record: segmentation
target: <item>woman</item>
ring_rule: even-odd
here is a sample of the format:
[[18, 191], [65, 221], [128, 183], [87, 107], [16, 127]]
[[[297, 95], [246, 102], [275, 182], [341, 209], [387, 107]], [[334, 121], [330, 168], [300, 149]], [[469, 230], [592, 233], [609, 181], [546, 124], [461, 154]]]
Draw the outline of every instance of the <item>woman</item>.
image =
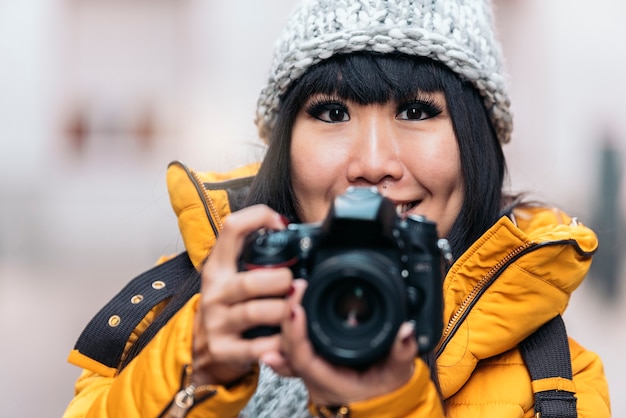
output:
[[[242, 180], [223, 181], [255, 173], [248, 167], [223, 176], [198, 174], [179, 164], [171, 165], [168, 183], [191, 263], [180, 269], [202, 272], [186, 277], [176, 294], [155, 300], [115, 346], [113, 334], [126, 319], [105, 308], [101, 318], [110, 318], [104, 332], [85, 331], [69, 360], [84, 368], [66, 416], [257, 416], [444, 417], [494, 416], [501, 417], [530, 417], [535, 415], [533, 391], [543, 384], [576, 393], [578, 417], [610, 416], [608, 391], [600, 360], [570, 339], [573, 378], [532, 384], [517, 344], [565, 309], [571, 293], [583, 280], [597, 245], [594, 233], [559, 211], [526, 205], [502, 193], [505, 164], [501, 146], [510, 140], [512, 123], [500, 65], [499, 48], [493, 37], [489, 6], [477, 1], [330, 1], [307, 2], [290, 21], [278, 45], [270, 79], [259, 100], [257, 120], [261, 135], [269, 144], [267, 154], [252, 183], [243, 208], [224, 218], [236, 206], [233, 195]], [[306, 313], [300, 303], [308, 285], [285, 267], [239, 271], [238, 260], [246, 237], [260, 229], [283, 230], [287, 222], [316, 222], [324, 219], [334, 198], [351, 186], [373, 187], [395, 204], [400, 216], [423, 215], [436, 223], [438, 235], [449, 240], [455, 260], [443, 282], [444, 332], [436, 350], [420, 357], [411, 323], [402, 324], [387, 356], [364, 370], [333, 365], [317, 354], [307, 336]], [[281, 333], [249, 339], [241, 337], [244, 331], [262, 325], [281, 326]], [[163, 273], [156, 291], [170, 287], [169, 273]], [[142, 304], [143, 298], [133, 295], [131, 303]], [[120, 292], [134, 294], [135, 288]]]

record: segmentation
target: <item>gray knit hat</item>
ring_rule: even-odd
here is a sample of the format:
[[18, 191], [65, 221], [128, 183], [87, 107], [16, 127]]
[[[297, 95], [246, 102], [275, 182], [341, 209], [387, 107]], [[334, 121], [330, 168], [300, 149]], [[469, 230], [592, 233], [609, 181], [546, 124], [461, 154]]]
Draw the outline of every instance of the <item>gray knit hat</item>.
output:
[[493, 32], [493, 19], [489, 0], [305, 0], [292, 16], [275, 46], [274, 58], [268, 82], [260, 94], [257, 106], [256, 122], [261, 138], [267, 141], [274, 124], [281, 96], [286, 92], [291, 83], [303, 75], [307, 69], [319, 62], [336, 54], [363, 51], [386, 53], [394, 52], [431, 58], [442, 63], [466, 80], [470, 81], [481, 94], [500, 142], [504, 144], [510, 141], [512, 129], [512, 116], [504, 79], [501, 50]]

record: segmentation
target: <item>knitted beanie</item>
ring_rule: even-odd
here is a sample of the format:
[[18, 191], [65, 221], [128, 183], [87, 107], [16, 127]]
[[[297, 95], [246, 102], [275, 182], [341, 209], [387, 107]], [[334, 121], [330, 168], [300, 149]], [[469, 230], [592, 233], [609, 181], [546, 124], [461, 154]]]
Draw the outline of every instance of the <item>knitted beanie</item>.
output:
[[257, 105], [256, 123], [261, 137], [267, 142], [274, 126], [281, 97], [293, 82], [299, 78], [312, 66], [336, 54], [365, 51], [381, 53], [399, 53], [430, 58], [445, 65], [464, 79], [472, 83], [482, 96], [497, 135], [502, 144], [509, 142], [512, 130], [512, 116], [504, 77], [501, 51], [494, 34], [490, 0], [306, 0], [292, 16], [275, 46], [274, 57], [268, 82], [261, 92]]

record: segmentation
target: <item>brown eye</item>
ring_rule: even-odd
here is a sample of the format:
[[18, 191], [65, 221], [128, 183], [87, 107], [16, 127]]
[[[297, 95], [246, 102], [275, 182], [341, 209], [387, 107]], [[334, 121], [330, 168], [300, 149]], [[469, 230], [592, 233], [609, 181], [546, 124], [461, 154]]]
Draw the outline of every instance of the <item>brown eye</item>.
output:
[[406, 110], [406, 119], [411, 120], [419, 120], [424, 118], [424, 113], [422, 110], [415, 108], [410, 108]]
[[328, 111], [328, 119], [334, 122], [337, 122], [344, 121], [346, 116], [346, 112], [340, 109], [333, 109]]
[[419, 121], [429, 119], [438, 115], [442, 112], [442, 109], [432, 101], [417, 100], [406, 104], [400, 108], [396, 116], [397, 119], [402, 120]]
[[347, 109], [344, 105], [333, 101], [334, 102], [322, 102], [314, 103], [305, 110], [313, 117], [327, 123], [336, 123], [349, 121], [350, 119]]

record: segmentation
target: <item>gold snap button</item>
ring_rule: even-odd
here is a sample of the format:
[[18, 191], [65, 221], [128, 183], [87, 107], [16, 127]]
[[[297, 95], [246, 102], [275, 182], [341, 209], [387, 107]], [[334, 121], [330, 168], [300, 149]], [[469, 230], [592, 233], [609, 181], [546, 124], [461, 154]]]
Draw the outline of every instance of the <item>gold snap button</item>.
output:
[[152, 286], [153, 288], [158, 290], [163, 288], [165, 287], [165, 283], [162, 281], [156, 281], [152, 283]]
[[109, 326], [113, 327], [117, 327], [121, 322], [121, 318], [117, 315], [113, 315], [109, 318], [108, 322]]
[[134, 295], [131, 299], [131, 303], [133, 304], [137, 304], [141, 302], [143, 299], [143, 295], [137, 294], [139, 295]]

